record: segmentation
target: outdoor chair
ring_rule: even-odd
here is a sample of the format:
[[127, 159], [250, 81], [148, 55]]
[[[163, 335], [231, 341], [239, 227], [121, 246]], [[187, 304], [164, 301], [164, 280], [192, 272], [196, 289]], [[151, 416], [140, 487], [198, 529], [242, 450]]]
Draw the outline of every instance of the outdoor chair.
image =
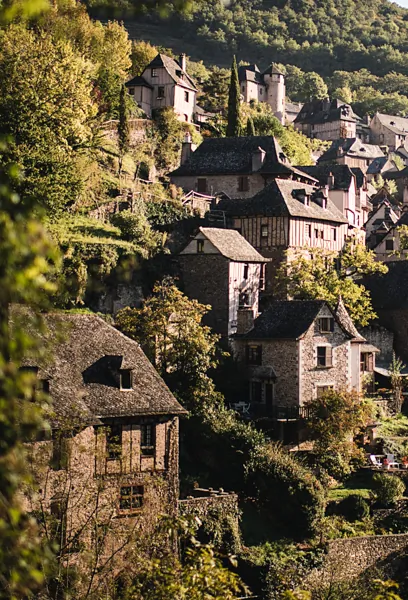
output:
[[383, 466], [381, 461], [374, 455], [370, 455], [369, 458], [370, 465], [376, 468], [382, 468]]

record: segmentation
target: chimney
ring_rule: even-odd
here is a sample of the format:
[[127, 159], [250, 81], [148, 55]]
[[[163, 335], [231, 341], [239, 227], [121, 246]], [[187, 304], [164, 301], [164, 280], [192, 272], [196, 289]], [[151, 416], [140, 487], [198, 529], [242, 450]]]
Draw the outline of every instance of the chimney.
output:
[[237, 328], [236, 333], [241, 335], [246, 333], [253, 329], [254, 325], [254, 313], [253, 309], [249, 307], [239, 308], [237, 312]]
[[334, 189], [335, 184], [335, 180], [334, 176], [332, 172], [330, 172], [328, 177], [327, 184], [327, 185], [329, 189], [330, 190]]
[[254, 151], [252, 155], [252, 170], [253, 172], [257, 172], [262, 166], [264, 162], [266, 153], [262, 148], [258, 147], [257, 150]]
[[186, 132], [184, 139], [182, 143], [181, 155], [181, 159], [180, 163], [181, 165], [187, 162], [189, 159], [192, 153], [196, 148], [196, 146], [192, 144], [192, 139], [191, 134], [190, 132]]
[[186, 55], [187, 54], [183, 53], [179, 55], [179, 61], [178, 61], [181, 68], [185, 73], [186, 71]]

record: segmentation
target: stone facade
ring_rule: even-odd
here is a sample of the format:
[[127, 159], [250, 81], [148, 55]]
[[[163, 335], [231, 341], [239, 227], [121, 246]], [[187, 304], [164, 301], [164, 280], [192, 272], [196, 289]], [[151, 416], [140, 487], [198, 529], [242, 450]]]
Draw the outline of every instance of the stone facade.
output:
[[[251, 173], [246, 178], [247, 185], [242, 186], [242, 178], [238, 174], [228, 175], [227, 174], [198, 176], [192, 175], [171, 176], [171, 181], [177, 186], [181, 187], [186, 191], [192, 190], [204, 194], [214, 195], [219, 194], [225, 194], [231, 198], [250, 198], [265, 187], [265, 179], [261, 174], [255, 173]], [[245, 187], [245, 189], [240, 188]]]
[[322, 567], [311, 572], [305, 579], [305, 588], [310, 589], [339, 582], [349, 582], [361, 575], [370, 568], [379, 567], [385, 568], [388, 577], [392, 577], [392, 562], [398, 558], [398, 553], [406, 552], [408, 548], [408, 534], [397, 534], [393, 535], [357, 537], [346, 539], [339, 539], [328, 542], [327, 553]]

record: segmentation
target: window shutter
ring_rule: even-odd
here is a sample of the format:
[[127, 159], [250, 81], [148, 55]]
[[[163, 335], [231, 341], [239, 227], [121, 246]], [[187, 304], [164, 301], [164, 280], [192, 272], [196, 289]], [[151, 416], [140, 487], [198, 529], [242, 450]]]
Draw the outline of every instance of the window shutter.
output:
[[332, 366], [332, 348], [331, 346], [327, 346], [326, 349], [326, 366]]
[[368, 370], [369, 372], [373, 372], [374, 368], [374, 356], [371, 352], [368, 356]]

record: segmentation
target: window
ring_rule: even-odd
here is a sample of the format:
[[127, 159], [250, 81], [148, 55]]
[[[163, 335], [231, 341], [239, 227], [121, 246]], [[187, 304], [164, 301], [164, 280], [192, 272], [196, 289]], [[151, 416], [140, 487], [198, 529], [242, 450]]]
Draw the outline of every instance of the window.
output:
[[317, 386], [316, 389], [316, 397], [319, 398], [320, 398], [330, 390], [334, 389], [334, 386], [332, 385], [327, 385], [323, 386]]
[[259, 381], [251, 381], [250, 384], [250, 401], [256, 403], [262, 403], [262, 383]]
[[386, 247], [386, 251], [393, 251], [394, 249], [394, 240], [390, 239], [387, 239], [385, 242]]
[[128, 91], [130, 95], [134, 95], [135, 93], [135, 88], [128, 88]]
[[187, 103], [189, 103], [189, 92], [185, 91], [184, 94], [184, 101]]
[[152, 77], [156, 77], [158, 76], [157, 69], [153, 68], [151, 70], [151, 75]]
[[246, 280], [248, 279], [249, 270], [249, 266], [247, 263], [245, 266], [244, 264], [243, 279]]
[[318, 319], [317, 323], [319, 332], [322, 333], [330, 333], [334, 331], [334, 319], [330, 317], [323, 317]]
[[264, 89], [260, 88], [260, 96], [264, 95], [263, 94], [263, 90]]
[[250, 365], [262, 365], [262, 346], [260, 345], [248, 345], [246, 348], [246, 363]]
[[141, 452], [142, 456], [153, 456], [155, 452], [155, 426], [152, 424], [142, 424], [141, 427]]
[[207, 179], [205, 178], [198, 178], [197, 181], [197, 192], [199, 193], [206, 194], [207, 192]]
[[122, 452], [122, 425], [112, 425], [107, 427], [106, 434], [106, 451], [108, 460], [116, 460], [121, 458]]
[[241, 176], [239, 177], [238, 178], [238, 191], [248, 191], [249, 189], [249, 181], [247, 176]]
[[49, 380], [45, 379], [40, 379], [39, 382], [40, 389], [45, 393], [48, 394], [50, 393], [50, 384]]
[[261, 226], [261, 238], [267, 238], [268, 236], [268, 225], [266, 224], [262, 225]]
[[120, 389], [123, 390], [131, 390], [132, 388], [132, 371], [129, 369], [122, 369], [120, 372]]
[[306, 237], [311, 238], [312, 232], [312, 228], [311, 224], [306, 224], [305, 227], [305, 233]]
[[197, 240], [197, 253], [204, 253], [204, 240]]
[[319, 236], [319, 231], [316, 227], [315, 232], [315, 238], [317, 239]]
[[320, 238], [323, 239], [324, 239], [324, 232], [322, 229], [320, 232]]
[[360, 371], [365, 372], [373, 372], [374, 370], [374, 357], [373, 353], [362, 353], [360, 359]]
[[143, 506], [144, 494], [144, 487], [136, 485], [137, 486], [125, 486], [121, 487], [120, 492], [120, 510], [133, 510], [141, 508]]
[[331, 367], [332, 365], [332, 348], [329, 346], [320, 346], [318, 347], [317, 348], [317, 367], [320, 368], [324, 368]]
[[164, 97], [165, 90], [164, 86], [159, 86], [158, 88], [157, 99], [163, 99]]
[[246, 308], [251, 306], [251, 302], [252, 298], [250, 294], [246, 292], [242, 292], [239, 296], [239, 308]]
[[337, 230], [334, 228], [332, 228], [332, 240], [335, 241], [337, 240]]
[[245, 91], [245, 85], [242, 85], [241, 88], [242, 93], [246, 92]]

